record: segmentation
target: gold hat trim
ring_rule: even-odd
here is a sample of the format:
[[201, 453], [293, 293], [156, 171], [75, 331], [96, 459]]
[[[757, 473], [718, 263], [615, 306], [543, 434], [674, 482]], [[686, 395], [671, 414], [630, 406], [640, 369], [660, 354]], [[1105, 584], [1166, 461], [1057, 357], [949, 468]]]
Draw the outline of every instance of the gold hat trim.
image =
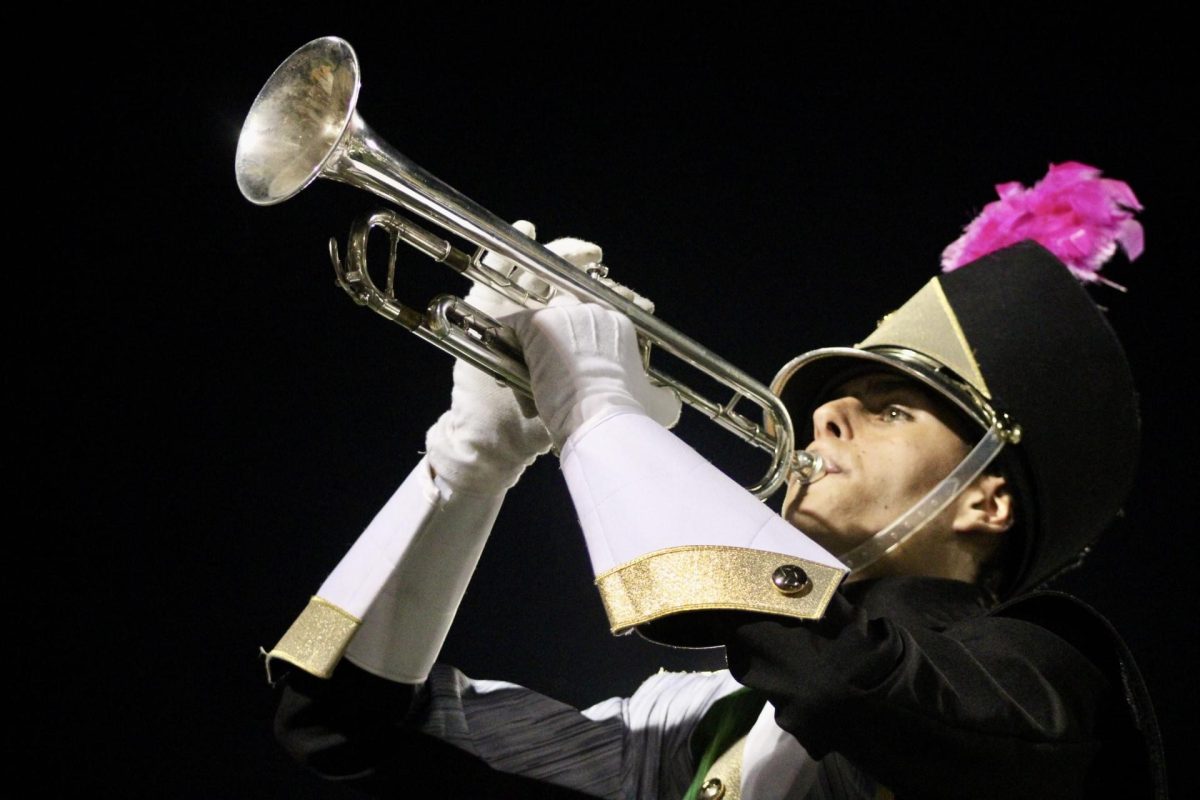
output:
[[884, 346], [897, 346], [920, 352], [948, 367], [970, 384], [987, 399], [991, 400], [991, 394], [971, 347], [938, 278], [933, 278], [899, 309], [883, 318], [874, 332], [854, 347], [862, 349]]

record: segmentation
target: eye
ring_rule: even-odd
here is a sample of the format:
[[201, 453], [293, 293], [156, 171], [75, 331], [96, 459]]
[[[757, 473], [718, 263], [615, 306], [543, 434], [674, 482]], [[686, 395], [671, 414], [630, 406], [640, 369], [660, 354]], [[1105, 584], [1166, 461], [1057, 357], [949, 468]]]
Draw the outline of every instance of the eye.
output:
[[883, 410], [881, 415], [884, 422], [892, 422], [909, 421], [913, 420], [913, 416], [902, 407], [895, 405], [888, 405]]

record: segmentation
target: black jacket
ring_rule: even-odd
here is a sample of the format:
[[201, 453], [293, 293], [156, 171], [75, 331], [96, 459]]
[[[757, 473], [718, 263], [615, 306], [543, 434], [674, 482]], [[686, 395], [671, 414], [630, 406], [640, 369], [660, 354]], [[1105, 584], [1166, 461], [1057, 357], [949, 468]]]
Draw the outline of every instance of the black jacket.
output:
[[[1106, 623], [1087, 607], [1068, 596], [1043, 592], [990, 610], [978, 588], [961, 582], [920, 578], [892, 578], [846, 585], [819, 622], [748, 619], [730, 627], [726, 644], [730, 669], [739, 682], [763, 692], [776, 708], [778, 725], [796, 736], [812, 756], [845, 759], [902, 798], [1065, 798], [1102, 795], [1129, 798], [1165, 796], [1156, 730], [1134, 663]], [[440, 797], [579, 797], [577, 793], [496, 771], [476, 757], [414, 729], [429, 706], [420, 689], [384, 681], [343, 662], [330, 682], [295, 673], [283, 682], [276, 733], [294, 756], [324, 776], [349, 781], [375, 794], [390, 796], [427, 792]]]
[[816, 623], [761, 619], [738, 626], [726, 642], [730, 669], [739, 682], [764, 692], [776, 707], [778, 725], [794, 734], [814, 758], [837, 752], [903, 798], [1057, 798], [1119, 796], [1124, 798], [1166, 796], [1157, 728], [1136, 665], [1107, 622], [1081, 602], [1062, 593], [1036, 593], [990, 609], [978, 587], [957, 581], [904, 577], [848, 584]]

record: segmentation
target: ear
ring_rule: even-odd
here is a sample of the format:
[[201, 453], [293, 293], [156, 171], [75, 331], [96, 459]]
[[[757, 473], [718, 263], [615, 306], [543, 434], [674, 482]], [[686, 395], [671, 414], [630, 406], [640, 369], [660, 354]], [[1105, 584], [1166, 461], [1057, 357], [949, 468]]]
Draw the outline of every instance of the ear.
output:
[[980, 476], [966, 489], [960, 495], [957, 510], [952, 525], [953, 530], [957, 533], [973, 532], [998, 534], [1008, 530], [1014, 524], [1014, 512], [1013, 499], [1007, 480], [1002, 476], [985, 474]]

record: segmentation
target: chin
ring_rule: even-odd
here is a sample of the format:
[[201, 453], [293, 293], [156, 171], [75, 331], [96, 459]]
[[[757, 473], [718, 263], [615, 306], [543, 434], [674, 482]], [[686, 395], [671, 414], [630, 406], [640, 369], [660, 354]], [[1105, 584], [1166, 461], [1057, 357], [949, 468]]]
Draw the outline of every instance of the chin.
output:
[[825, 549], [835, 554], [847, 546], [837, 532], [833, 531], [823, 520], [801, 509], [796, 509], [785, 515], [785, 519], [794, 527]]

